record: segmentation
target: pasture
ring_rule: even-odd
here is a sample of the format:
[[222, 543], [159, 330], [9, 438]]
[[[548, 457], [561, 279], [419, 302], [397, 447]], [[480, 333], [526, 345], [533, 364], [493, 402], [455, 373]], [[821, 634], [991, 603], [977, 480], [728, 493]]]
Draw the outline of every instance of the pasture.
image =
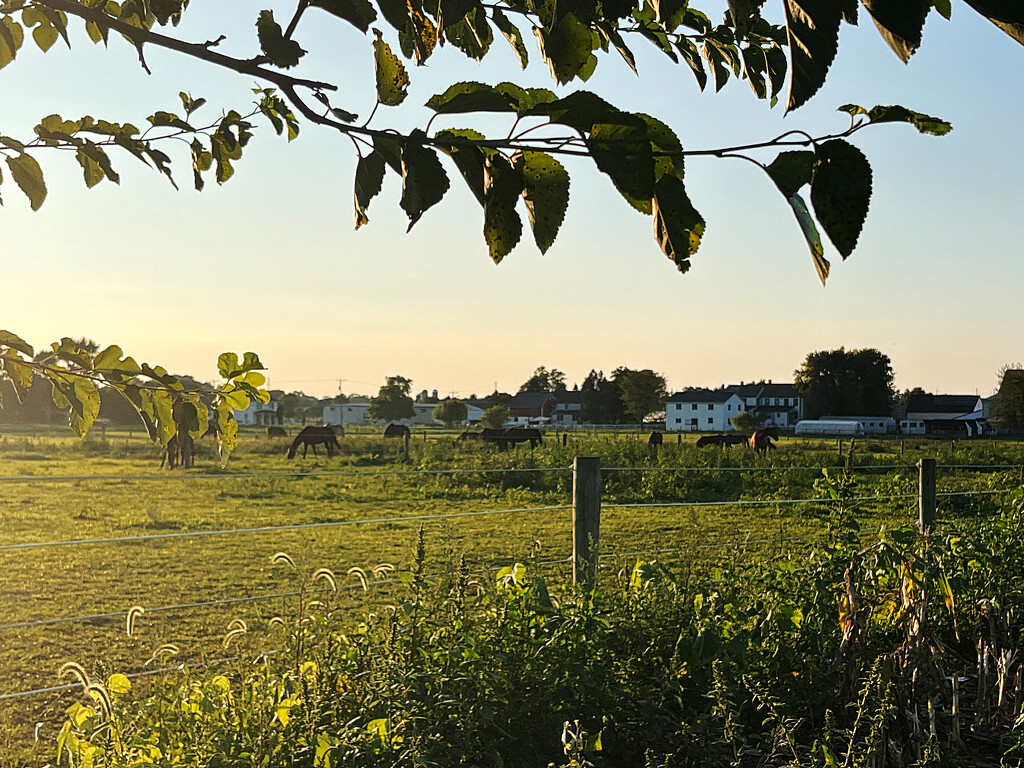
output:
[[[256, 647], [271, 616], [293, 614], [303, 576], [322, 566], [333, 570], [340, 582], [335, 604], [354, 618], [387, 602], [397, 581], [383, 564], [406, 569], [421, 526], [426, 537], [428, 570], [464, 558], [481, 581], [515, 561], [564, 579], [571, 554], [571, 466], [574, 456], [602, 457], [601, 567], [611, 571], [631, 567], [637, 558], [689, 559], [709, 569], [738, 559], [799, 551], [822, 532], [827, 493], [821, 469], [849, 466], [856, 483], [847, 495], [867, 536], [884, 526], [903, 525], [916, 516], [917, 459], [939, 460], [939, 521], [990, 514], [1008, 490], [1020, 486], [1024, 451], [1018, 443], [864, 439], [840, 449], [834, 440], [782, 439], [778, 450], [762, 458], [745, 449], [696, 449], [692, 435], [680, 443], [670, 434], [659, 451], [647, 446], [647, 433], [571, 433], [567, 445], [550, 438], [539, 448], [502, 452], [477, 444], [455, 444], [456, 432], [414, 430], [408, 460], [401, 442], [363, 431], [340, 438], [341, 454], [288, 461], [283, 453], [291, 440], [267, 438], [264, 431], [242, 431], [238, 450], [223, 468], [209, 444], [200, 443], [195, 469], [159, 471], [160, 451], [140, 434], [107, 429], [81, 442], [59, 431], [3, 427], [0, 442], [0, 756], [38, 765], [53, 757], [32, 748], [34, 723], [42, 722], [40, 740], [51, 744], [69, 696], [61, 691], [15, 695], [63, 684], [56, 672], [65, 661], [77, 661], [96, 674], [145, 671], [154, 648], [173, 642], [181, 651], [169, 664], [207, 664], [227, 656], [221, 642], [232, 619], [244, 619]], [[144, 608], [129, 637], [124, 621], [131, 606]], [[300, 572], [270, 562], [278, 551], [289, 554]]]

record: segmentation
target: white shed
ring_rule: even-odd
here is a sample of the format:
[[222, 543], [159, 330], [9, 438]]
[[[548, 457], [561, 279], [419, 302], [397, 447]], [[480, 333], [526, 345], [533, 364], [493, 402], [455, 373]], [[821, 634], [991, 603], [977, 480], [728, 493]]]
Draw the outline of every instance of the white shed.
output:
[[834, 420], [802, 420], [797, 423], [795, 429], [795, 435], [800, 436], [828, 435], [835, 436], [857, 436], [865, 434], [860, 421], [850, 420]]

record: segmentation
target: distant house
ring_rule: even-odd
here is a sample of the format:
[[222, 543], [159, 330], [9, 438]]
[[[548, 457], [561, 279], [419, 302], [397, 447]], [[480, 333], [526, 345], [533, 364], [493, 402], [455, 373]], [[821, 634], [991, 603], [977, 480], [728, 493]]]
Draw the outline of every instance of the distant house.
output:
[[[973, 437], [981, 434], [989, 428], [985, 414], [983, 398], [977, 395], [947, 395], [915, 394], [910, 397], [900, 415], [900, 431], [906, 434], [921, 434], [956, 437]], [[911, 422], [920, 422], [924, 430], [913, 427]]]
[[253, 399], [247, 408], [234, 411], [234, 416], [238, 425], [247, 426], [259, 425], [261, 426], [282, 424], [282, 419], [279, 410], [279, 403], [273, 400], [267, 403], [262, 403]]
[[692, 389], [674, 394], [666, 400], [665, 413], [665, 431], [689, 432], [704, 431], [722, 432], [734, 429], [728, 419], [747, 409], [743, 399], [736, 393], [727, 389], [714, 390], [706, 389]]
[[853, 422], [860, 423], [862, 434], [889, 434], [897, 432], [897, 424], [896, 419], [890, 416], [823, 416], [821, 420], [823, 421], [827, 420]]
[[576, 427], [582, 423], [582, 393], [578, 391], [560, 391], [555, 394], [556, 402], [551, 414], [551, 424], [560, 427]]
[[[327, 405], [323, 409], [323, 423], [331, 425], [360, 425], [383, 424], [388, 422], [382, 421], [371, 421], [368, 416], [369, 401]], [[436, 403], [413, 403], [414, 417], [394, 422], [408, 426], [419, 425], [433, 425], [437, 423], [433, 418], [433, 411], [436, 407]]]
[[793, 383], [774, 383], [770, 381], [753, 384], [728, 385], [725, 389], [738, 395], [743, 401], [746, 410], [752, 410], [763, 419], [766, 426], [775, 426], [785, 428], [793, 428], [804, 416], [804, 401]]
[[556, 404], [556, 399], [554, 394], [550, 392], [521, 392], [516, 394], [508, 404], [509, 416], [509, 421], [514, 424], [519, 425], [546, 423], [550, 418]]

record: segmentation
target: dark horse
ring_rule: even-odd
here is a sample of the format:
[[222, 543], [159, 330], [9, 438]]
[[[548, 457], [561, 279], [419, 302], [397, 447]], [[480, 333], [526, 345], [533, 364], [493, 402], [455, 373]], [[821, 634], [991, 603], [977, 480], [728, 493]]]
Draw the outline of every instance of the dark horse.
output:
[[648, 441], [649, 446], [655, 447], [659, 447], [663, 445], [664, 437], [662, 433], [655, 431], [650, 434]]
[[266, 434], [268, 438], [283, 437], [287, 438], [288, 434], [287, 431], [284, 427], [271, 425], [266, 428]]
[[754, 431], [749, 439], [749, 447], [758, 453], [766, 453], [770, 450], [774, 450], [776, 447], [772, 441], [779, 439], [779, 433], [777, 427], [770, 427], [763, 429]]
[[405, 425], [392, 423], [385, 428], [383, 435], [386, 438], [406, 438], [411, 435], [409, 427]]
[[186, 432], [180, 435], [176, 432], [165, 445], [163, 458], [161, 462], [161, 469], [166, 465], [168, 469], [173, 469], [179, 465], [185, 469], [193, 467], [195, 452], [194, 439]]
[[300, 430], [288, 449], [287, 458], [291, 459], [295, 458], [299, 445], [303, 446], [303, 458], [305, 458], [309, 447], [313, 448], [314, 456], [317, 455], [316, 446], [321, 444], [326, 446], [328, 458], [332, 457], [335, 447], [340, 451], [341, 446], [337, 439], [334, 429], [329, 426], [308, 426]]
[[484, 429], [481, 434], [481, 440], [493, 443], [502, 451], [521, 443], [529, 442], [532, 449], [543, 443], [543, 436], [539, 430], [532, 428], [511, 428], [509, 429]]
[[699, 448], [714, 446], [725, 448], [728, 444], [726, 440], [726, 436], [721, 434], [716, 434], [714, 435], [703, 435], [697, 440], [696, 445]]

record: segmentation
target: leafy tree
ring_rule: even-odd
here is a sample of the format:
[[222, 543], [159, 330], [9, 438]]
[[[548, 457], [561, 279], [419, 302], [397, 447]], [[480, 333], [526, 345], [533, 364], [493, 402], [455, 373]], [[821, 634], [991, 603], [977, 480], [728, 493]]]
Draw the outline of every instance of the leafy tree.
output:
[[101, 388], [115, 391], [133, 407], [153, 440], [164, 446], [175, 435], [197, 439], [208, 429], [211, 409], [220, 429], [221, 451], [225, 460], [235, 447], [238, 430], [232, 411], [245, 409], [252, 401], [269, 402], [269, 395], [264, 388], [263, 366], [255, 352], [246, 352], [241, 361], [236, 353], [222, 353], [218, 359], [218, 369], [225, 382], [218, 387], [200, 386], [191, 378], [171, 375], [162, 367], [137, 362], [114, 344], [99, 350], [98, 345], [80, 346], [68, 336], [38, 352], [18, 335], [0, 329], [0, 384], [6, 383], [20, 402], [37, 382], [49, 383], [53, 403], [66, 414], [71, 427], [84, 438], [101, 412]]
[[535, 371], [531, 377], [519, 388], [518, 392], [552, 392], [565, 389], [565, 374], [557, 369], [548, 370], [545, 366], [540, 366]]
[[991, 409], [992, 420], [1002, 429], [1019, 430], [1024, 429], [1024, 368], [1004, 366], [1000, 373], [1000, 384]]
[[433, 410], [432, 415], [434, 419], [441, 422], [450, 427], [458, 423], [465, 422], [468, 417], [468, 410], [466, 405], [458, 400], [453, 398], [448, 398], [440, 402]]
[[665, 377], [650, 369], [636, 370], [620, 367], [613, 371], [612, 380], [618, 388], [625, 413], [639, 424], [650, 414], [664, 409], [667, 394]]
[[584, 422], [595, 424], [615, 424], [622, 423], [626, 420], [625, 411], [621, 396], [621, 390], [617, 383], [606, 378], [602, 371], [591, 370], [581, 386], [581, 415]]
[[910, 389], [904, 390], [897, 395], [897, 403], [901, 405], [906, 405], [913, 396], [922, 395], [930, 394], [920, 387], [915, 387]]
[[749, 432], [764, 427], [764, 419], [755, 414], [753, 410], [743, 410], [729, 418], [730, 423], [735, 430], [743, 432]]
[[373, 421], [394, 421], [412, 418], [415, 414], [413, 399], [410, 395], [411, 380], [401, 376], [389, 376], [379, 390], [378, 395], [370, 399], [370, 403], [367, 413], [369, 419]]
[[[567, 5], [526, 0], [397, 3], [390, 0], [295, 0], [293, 12], [276, 19], [273, 10], [259, 10], [253, 32], [249, 7], [226, 4], [217, 18], [227, 26], [210, 30], [204, 43], [185, 40], [172, 34], [188, 7], [187, 0], [10, 0], [0, 12], [0, 67], [11, 63], [29, 36], [45, 52], [60, 39], [69, 46], [83, 39], [69, 21], [81, 22], [93, 43], [132, 45], [147, 72], [147, 51], [163, 49], [257, 81], [254, 105], [203, 109], [206, 99], [182, 92], [180, 101], [133, 124], [85, 116], [69, 120], [55, 114], [42, 118], [30, 136], [0, 138], [9, 174], [37, 210], [48, 192], [37, 156], [51, 149], [74, 155], [88, 187], [120, 179], [114, 161], [132, 156], [173, 181], [176, 162], [166, 151], [185, 146], [194, 187], [201, 190], [211, 176], [221, 185], [230, 179], [262, 120], [290, 141], [298, 136], [301, 120], [350, 139], [358, 155], [354, 188], [356, 228], [369, 222], [368, 209], [390, 172], [402, 180], [401, 206], [412, 226], [449, 191], [451, 170], [462, 176], [482, 210], [482, 232], [491, 258], [500, 262], [522, 238], [523, 226], [518, 204], [522, 200], [535, 243], [543, 253], [554, 243], [568, 208], [570, 177], [559, 156], [588, 157], [632, 206], [652, 218], [656, 243], [681, 271], [687, 270], [705, 232], [705, 221], [687, 194], [684, 159], [695, 154], [748, 159], [761, 168], [791, 207], [822, 281], [830, 272], [818, 226], [845, 260], [857, 244], [872, 192], [872, 171], [866, 156], [848, 140], [866, 127], [893, 122], [908, 123], [924, 134], [941, 135], [951, 130], [946, 122], [900, 106], [841, 106], [850, 118], [847, 128], [817, 137], [796, 129], [775, 138], [739, 147], [686, 148], [673, 129], [652, 115], [622, 110], [592, 91], [577, 90], [559, 98], [553, 91], [514, 83], [455, 82], [425, 104], [434, 116], [464, 115], [465, 126], [431, 131], [433, 118], [419, 125], [396, 110], [391, 121], [384, 114], [406, 101], [411, 78], [405, 62], [422, 65], [443, 46], [478, 61], [488, 56], [497, 37], [505, 38], [524, 68], [531, 53], [518, 21], [536, 34], [538, 53], [558, 85], [587, 80], [612, 50], [636, 71], [633, 43], [651, 43], [676, 64], [691, 71], [700, 90], [712, 82], [716, 92], [730, 80], [746, 80], [756, 97], [775, 105], [785, 89], [786, 110], [797, 110], [821, 88], [838, 51], [840, 25], [858, 23], [857, 0], [782, 0], [783, 24], [773, 24], [760, 14], [766, 0], [732, 0], [721, 24], [681, 0], [578, 0]], [[342, 31], [347, 25], [367, 36], [366, 55], [373, 63], [377, 102], [363, 120], [341, 99], [339, 83], [311, 75], [314, 43], [298, 36], [302, 19]], [[949, 0], [904, 3], [861, 0], [890, 47], [905, 62], [919, 46], [930, 8], [949, 18]], [[1006, 0], [966, 0], [969, 5], [1020, 42], [1024, 42], [1024, 5]], [[228, 32], [235, 46], [244, 34], [249, 50], [233, 56], [218, 47]], [[810, 207], [802, 190], [809, 185]]]
[[315, 419], [319, 420], [322, 416], [322, 406], [318, 398], [308, 395], [301, 391], [294, 391], [287, 393], [282, 393], [276, 398], [279, 403], [279, 414], [284, 419]]
[[490, 407], [485, 410], [481, 418], [480, 425], [486, 428], [499, 429], [504, 427], [509, 418], [509, 412], [508, 408], [502, 405], [496, 405]]
[[844, 416], [890, 415], [895, 401], [895, 391], [893, 387], [893, 371], [889, 357], [873, 348], [847, 351], [841, 347], [839, 349], [809, 353], [800, 369], [795, 372], [795, 385], [805, 402], [805, 411], [809, 419], [827, 415]]

